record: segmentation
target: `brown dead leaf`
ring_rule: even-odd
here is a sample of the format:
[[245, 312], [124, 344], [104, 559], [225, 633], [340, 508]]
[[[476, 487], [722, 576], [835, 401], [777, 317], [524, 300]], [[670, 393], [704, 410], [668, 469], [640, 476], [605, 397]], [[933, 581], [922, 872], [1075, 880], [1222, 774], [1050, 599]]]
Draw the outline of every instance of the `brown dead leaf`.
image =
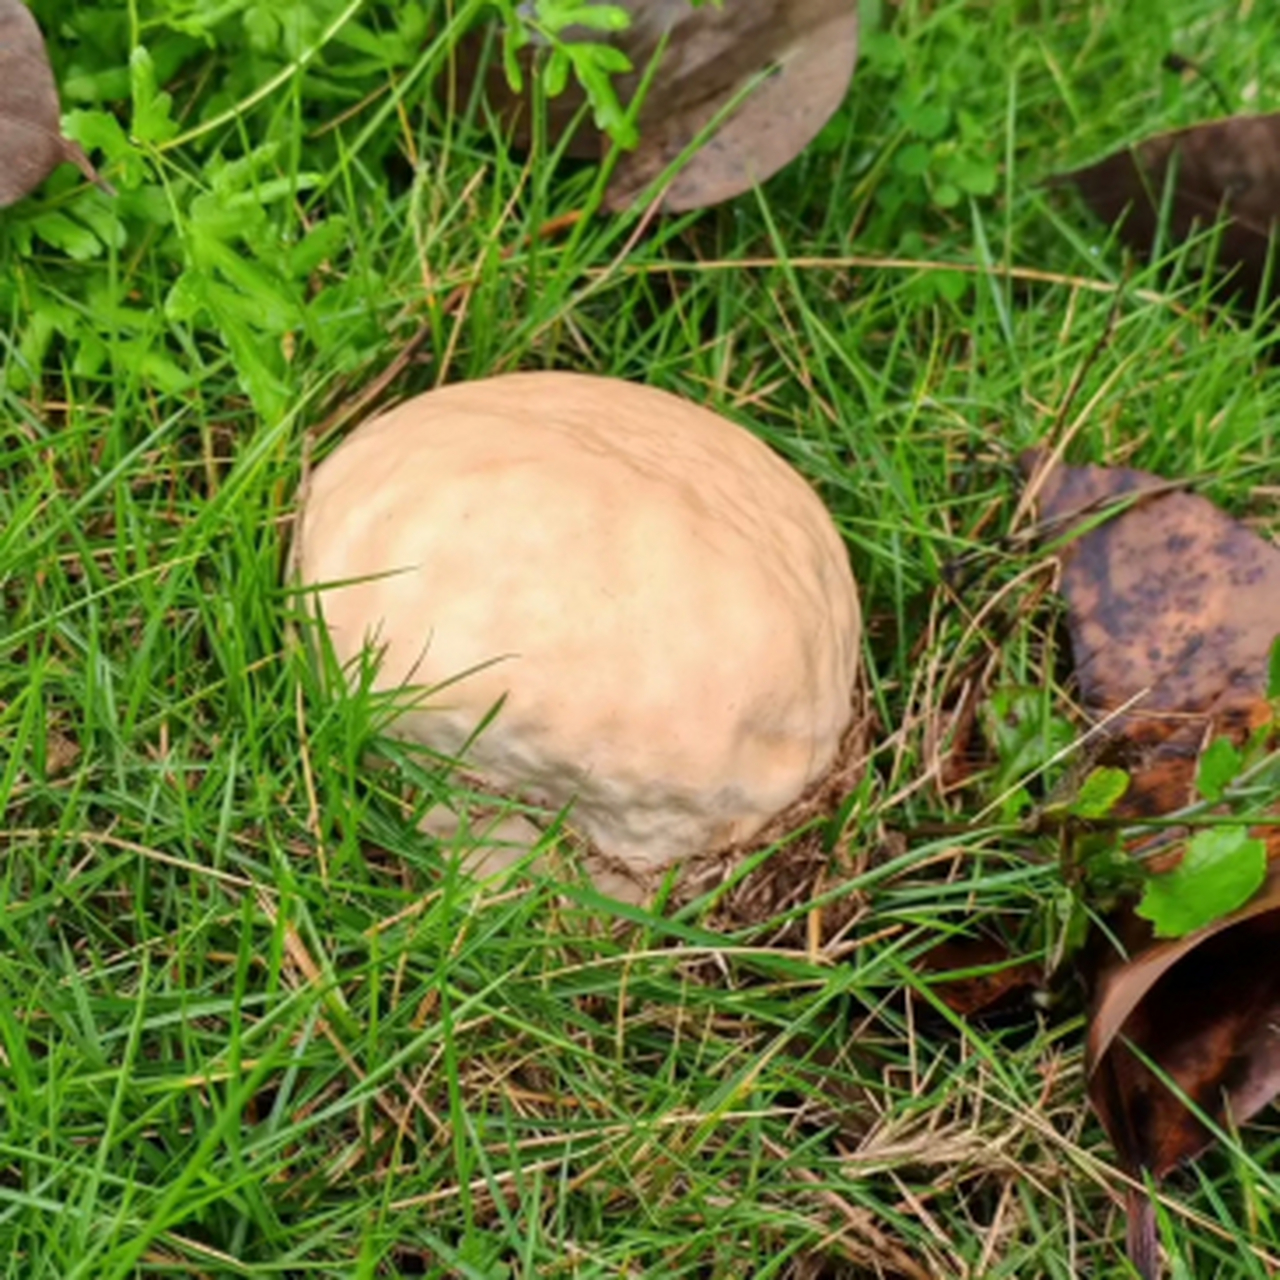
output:
[[[1272, 720], [1266, 688], [1270, 653], [1280, 629], [1280, 551], [1202, 498], [1140, 470], [1055, 466], [1045, 473], [1045, 455], [1036, 453], [1022, 460], [1039, 492], [1046, 541], [1072, 536], [1060, 552], [1070, 636], [1083, 706], [1106, 735], [1105, 755], [1128, 770], [1132, 782], [1114, 817], [1152, 817], [1176, 811], [1193, 802], [1199, 754], [1218, 735], [1241, 742]], [[1128, 1170], [1161, 1177], [1211, 1143], [1212, 1132], [1181, 1099], [1185, 1096], [1218, 1126], [1244, 1122], [1280, 1092], [1280, 969], [1273, 962], [1280, 939], [1280, 828], [1264, 827], [1272, 870], [1264, 887], [1245, 907], [1186, 938], [1154, 944], [1146, 922], [1129, 913], [1112, 922], [1129, 956], [1109, 955], [1099, 966], [1088, 1045], [1089, 1097]], [[1150, 1203], [1134, 1195], [1129, 1212], [1129, 1254], [1144, 1277], [1159, 1273], [1154, 1218]], [[1176, 840], [1147, 865], [1170, 867], [1182, 856]]]
[[11, 205], [29, 193], [61, 163], [73, 162], [90, 181], [102, 182], [80, 145], [61, 136], [59, 99], [43, 38], [31, 12], [18, 0], [0, 0], [0, 207]]
[[[610, 38], [630, 59], [635, 71], [616, 82], [623, 103], [632, 100], [653, 57], [663, 51], [639, 116], [640, 144], [618, 160], [605, 203], [615, 211], [631, 205], [727, 108], [728, 116], [675, 176], [663, 195], [662, 207], [671, 213], [701, 208], [727, 200], [766, 180], [802, 151], [841, 104], [855, 66], [858, 41], [857, 7], [853, 0], [733, 0], [722, 7], [707, 5], [696, 9], [686, 0], [615, 0], [632, 15], [630, 29]], [[531, 94], [514, 95], [497, 60], [492, 60], [485, 79], [486, 97], [519, 146], [529, 145]], [[581, 90], [573, 85], [548, 105], [547, 127], [553, 142], [565, 136], [583, 106]], [[582, 123], [566, 145], [567, 152], [582, 159], [601, 156], [608, 142], [590, 122]], [[459, 75], [464, 88], [476, 80], [483, 38], [475, 35], [459, 49]], [[533, 54], [527, 49], [521, 55], [527, 85], [532, 83]], [[598, 33], [570, 27], [566, 39], [601, 39]]]
[[50, 779], [62, 776], [76, 764], [82, 753], [79, 743], [71, 737], [52, 728], [47, 731], [45, 746], [45, 776]]
[[1153, 945], [1104, 974], [1098, 988], [1087, 1052], [1091, 1099], [1128, 1167], [1162, 1176], [1209, 1145], [1213, 1134], [1138, 1056], [1154, 1061], [1198, 1108], [1220, 1126], [1244, 1122], [1280, 1092], [1280, 966], [1272, 962], [1280, 946], [1280, 866], [1274, 863], [1266, 885], [1245, 908], [1188, 937]]
[[[1244, 908], [1187, 937], [1146, 947], [1132, 959], [1104, 970], [1096, 993], [1086, 1052], [1088, 1095], [1124, 1164], [1136, 1176], [1147, 1170], [1158, 1179], [1212, 1144], [1214, 1130], [1199, 1118], [1202, 1113], [1218, 1131], [1244, 1123], [1280, 1094], [1280, 967], [1273, 962], [1280, 947], [1280, 867], [1273, 847], [1271, 871], [1264, 887]], [[1136, 1190], [1128, 1195], [1127, 1251], [1144, 1280], [1154, 1280], [1160, 1274], [1153, 1205]]]
[[1216, 265], [1232, 272], [1232, 285], [1251, 297], [1258, 295], [1264, 278], [1271, 227], [1280, 216], [1280, 114], [1236, 116], [1153, 137], [1111, 155], [1094, 164], [1060, 176], [1055, 182], [1073, 182], [1097, 215], [1109, 224], [1119, 221], [1122, 240], [1140, 252], [1149, 252], [1155, 242], [1170, 168], [1175, 167], [1169, 207], [1169, 232], [1177, 242], [1187, 239], [1195, 228], [1206, 229], [1226, 216]]
[[950, 1010], [966, 1018], [995, 1012], [1008, 1006], [1019, 996], [1040, 985], [1043, 980], [1042, 966], [1028, 961], [1017, 961], [1006, 942], [987, 936], [953, 938], [930, 947], [920, 958], [917, 966], [926, 973], [937, 975], [931, 983], [932, 991]]
[[[1227, 735], [1240, 742], [1271, 717], [1265, 690], [1271, 645], [1280, 633], [1280, 550], [1226, 515], [1207, 500], [1147, 473], [1129, 469], [1056, 467], [1044, 477], [1040, 492], [1041, 515], [1055, 541], [1090, 520], [1098, 523], [1064, 546], [1061, 590], [1069, 605], [1068, 625], [1082, 703], [1095, 722], [1105, 721], [1115, 761], [1130, 771], [1132, 782], [1115, 816], [1157, 816], [1183, 807], [1194, 799], [1194, 779], [1200, 751], [1213, 737]], [[1041, 465], [1036, 454], [1023, 459], [1028, 472]]]

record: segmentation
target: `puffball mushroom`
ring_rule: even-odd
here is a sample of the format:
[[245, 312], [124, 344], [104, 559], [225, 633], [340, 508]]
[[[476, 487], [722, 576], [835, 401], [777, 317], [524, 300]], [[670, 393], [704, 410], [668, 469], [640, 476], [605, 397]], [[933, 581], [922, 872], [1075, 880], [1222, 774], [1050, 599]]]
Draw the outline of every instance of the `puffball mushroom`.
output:
[[619, 380], [562, 372], [509, 374], [430, 391], [362, 424], [313, 472], [300, 519], [295, 558], [303, 585], [311, 588], [338, 659], [350, 664], [368, 644], [381, 651], [374, 687], [429, 690], [396, 718], [393, 732], [452, 756], [464, 750], [466, 767], [496, 788], [557, 809], [572, 803], [568, 821], [594, 846], [588, 864], [600, 885], [622, 897], [640, 897], [679, 863], [747, 840], [826, 772], [850, 723], [860, 644], [860, 610], [845, 547], [820, 499], [797, 473], [748, 430], [672, 394]]

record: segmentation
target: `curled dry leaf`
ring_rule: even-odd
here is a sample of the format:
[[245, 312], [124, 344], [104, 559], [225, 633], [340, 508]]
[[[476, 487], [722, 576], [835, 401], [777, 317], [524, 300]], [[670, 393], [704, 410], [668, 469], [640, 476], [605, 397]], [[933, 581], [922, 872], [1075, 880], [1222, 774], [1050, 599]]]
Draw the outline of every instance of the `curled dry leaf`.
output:
[[1247, 295], [1256, 297], [1264, 280], [1271, 227], [1280, 216], [1280, 113], [1232, 117], [1152, 137], [1080, 169], [1060, 176], [1054, 181], [1074, 183], [1092, 209], [1108, 224], [1120, 221], [1120, 237], [1135, 250], [1148, 253], [1156, 241], [1164, 195], [1171, 167], [1174, 171], [1169, 197], [1168, 231], [1178, 242], [1226, 217], [1216, 265], [1232, 274], [1232, 284]]
[[1280, 967], [1273, 962], [1280, 945], [1280, 867], [1274, 861], [1266, 884], [1247, 906], [1188, 937], [1156, 944], [1106, 974], [1100, 982], [1088, 1040], [1088, 1064], [1091, 1098], [1128, 1167], [1162, 1176], [1209, 1145], [1213, 1134], [1128, 1046], [1155, 1063], [1200, 1110], [1221, 1126], [1244, 1121], [1270, 1102], [1280, 1088]]
[[[612, 210], [627, 207], [725, 112], [729, 113], [666, 187], [661, 204], [670, 213], [701, 208], [735, 197], [770, 177], [804, 149], [840, 105], [854, 71], [858, 42], [857, 8], [853, 0], [733, 0], [723, 6], [693, 7], [688, 0], [614, 0], [632, 16], [629, 29], [610, 38], [629, 58], [635, 70], [616, 82], [622, 102], [631, 101], [652, 58], [662, 53], [639, 115], [639, 146], [619, 158], [605, 201]], [[490, 62], [485, 81], [486, 96], [518, 145], [529, 145], [531, 94], [514, 94], [497, 59]], [[548, 105], [548, 128], [553, 139], [562, 138], [578, 119], [584, 99], [573, 85]], [[607, 141], [587, 120], [566, 143], [567, 152], [580, 158], [600, 157]], [[484, 41], [478, 32], [459, 49], [460, 77], [465, 86], [477, 76]], [[599, 33], [571, 27], [563, 34], [570, 40], [601, 39]], [[532, 81], [532, 53], [521, 51], [527, 87]]]
[[[1128, 1170], [1160, 1177], [1206, 1148], [1215, 1136], [1200, 1114], [1221, 1130], [1248, 1120], [1280, 1093], [1280, 968], [1274, 961], [1280, 946], [1280, 864], [1273, 860], [1267, 882], [1247, 906], [1188, 937], [1156, 944], [1105, 972], [1097, 989], [1086, 1054], [1089, 1097]], [[1128, 1251], [1144, 1280], [1153, 1280], [1159, 1273], [1153, 1209], [1144, 1196], [1130, 1194], [1127, 1221]]]
[[59, 100], [43, 37], [31, 13], [20, 0], [0, 0], [0, 207], [13, 204], [37, 187], [55, 167], [64, 162], [74, 163], [91, 181], [101, 181], [80, 145], [61, 136]]
[[[1062, 549], [1062, 588], [1082, 703], [1095, 722], [1107, 721], [1107, 753], [1129, 771], [1132, 783], [1112, 815], [1144, 818], [1174, 812], [1194, 801], [1198, 761], [1205, 745], [1221, 735], [1239, 742], [1272, 721], [1267, 694], [1269, 655], [1280, 629], [1280, 551], [1203, 499], [1140, 470], [1045, 466], [1043, 454], [1023, 459], [1039, 492], [1046, 541], [1083, 529]], [[1271, 870], [1261, 891], [1243, 908], [1177, 941], [1153, 943], [1148, 925], [1132, 914], [1113, 922], [1133, 958], [1111, 957], [1100, 965], [1088, 1042], [1089, 1094], [1127, 1169], [1161, 1177], [1209, 1144], [1212, 1132], [1182, 1101], [1183, 1095], [1218, 1125], [1245, 1121], [1280, 1092], [1280, 968], [1273, 963], [1280, 940], [1280, 828], [1265, 827]], [[1144, 1276], [1157, 1274], [1154, 1220], [1149, 1204], [1137, 1197], [1129, 1215], [1129, 1251]], [[1176, 864], [1181, 850], [1176, 843], [1162, 850], [1150, 866]]]

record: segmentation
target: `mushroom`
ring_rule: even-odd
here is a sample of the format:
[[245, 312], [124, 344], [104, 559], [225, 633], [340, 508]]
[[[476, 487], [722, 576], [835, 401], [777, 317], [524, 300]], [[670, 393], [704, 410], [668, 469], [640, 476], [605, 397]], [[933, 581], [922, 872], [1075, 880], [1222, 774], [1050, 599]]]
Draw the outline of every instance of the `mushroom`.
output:
[[375, 688], [423, 690], [396, 718], [393, 733], [454, 757], [498, 791], [569, 812], [569, 823], [591, 843], [586, 865], [601, 887], [619, 897], [641, 900], [675, 867], [748, 840], [827, 772], [851, 719], [861, 632], [859, 604], [844, 544], [814, 490], [750, 431], [670, 393], [618, 380], [564, 372], [532, 372], [453, 385], [423, 394], [363, 423], [314, 471], [300, 516], [295, 562], [341, 662], [355, 663], [367, 645], [379, 650]]

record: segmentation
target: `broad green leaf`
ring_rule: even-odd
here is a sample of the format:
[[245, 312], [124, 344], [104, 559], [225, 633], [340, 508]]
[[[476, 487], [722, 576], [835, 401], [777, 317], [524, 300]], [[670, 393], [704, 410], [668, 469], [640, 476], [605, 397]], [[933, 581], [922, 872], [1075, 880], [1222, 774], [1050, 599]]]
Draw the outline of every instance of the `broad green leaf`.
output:
[[1085, 779], [1070, 807], [1071, 814], [1078, 818], [1089, 820], [1105, 817], [1126, 793], [1130, 784], [1130, 776], [1122, 769], [1111, 767], [1100, 767], [1092, 770]]
[[1266, 875], [1267, 853], [1263, 840], [1250, 836], [1246, 828], [1236, 825], [1203, 829], [1189, 841], [1183, 860], [1174, 870], [1149, 878], [1136, 913], [1153, 924], [1157, 937], [1180, 937], [1210, 924], [1245, 904], [1261, 885]]
[[502, 43], [502, 56], [504, 69], [509, 86], [515, 94], [523, 93], [524, 83], [523, 71], [518, 57], [520, 49], [529, 43], [529, 35], [523, 27], [512, 24], [504, 27]]
[[304, 279], [327, 259], [341, 249], [350, 233], [349, 220], [340, 214], [318, 222], [298, 243], [289, 249], [287, 260], [288, 273], [292, 279]]
[[99, 256], [103, 249], [102, 243], [92, 230], [64, 214], [52, 211], [39, 214], [32, 224], [36, 233], [46, 244], [61, 250], [74, 260], [83, 261]]
[[142, 142], [153, 143], [163, 142], [176, 135], [178, 127], [172, 116], [172, 98], [170, 94], [158, 91], [155, 70], [150, 51], [140, 46], [133, 50], [130, 59], [130, 73], [132, 106], [131, 135]]
[[598, 31], [617, 32], [628, 28], [631, 20], [628, 11], [619, 6], [608, 4], [573, 4], [568, 6], [550, 5], [539, 6], [547, 12], [542, 22], [550, 31], [557, 32], [570, 25], [579, 26]]
[[907, 176], [921, 176], [929, 169], [933, 153], [931, 147], [921, 142], [913, 142], [901, 148], [894, 157], [893, 164], [895, 171]]
[[544, 91], [549, 98], [558, 97], [567, 88], [571, 67], [569, 55], [563, 48], [555, 48], [545, 68], [543, 79]]
[[900, 112], [903, 124], [925, 140], [932, 141], [942, 136], [951, 124], [951, 110], [947, 105], [934, 101], [912, 103]]
[[245, 11], [242, 21], [251, 48], [260, 53], [271, 53], [280, 41], [281, 29], [279, 21], [268, 4], [257, 4]]
[[117, 118], [109, 112], [100, 110], [71, 111], [63, 119], [64, 133], [90, 151], [97, 150], [103, 153], [112, 166], [111, 179], [120, 190], [130, 190], [138, 187], [149, 178], [149, 165], [142, 151], [131, 142]]
[[1204, 799], [1215, 803], [1221, 800], [1226, 789], [1240, 774], [1243, 763], [1241, 753], [1228, 738], [1220, 737], [1215, 739], [1203, 753], [1199, 762], [1196, 781], [1197, 790]]
[[229, 300], [239, 301], [227, 290], [213, 283], [207, 291], [208, 307], [228, 346], [241, 383], [266, 425], [273, 425], [287, 412], [292, 399], [291, 390], [278, 370], [281, 363], [277, 349], [264, 345], [259, 335], [236, 314], [233, 306], [226, 305]]

